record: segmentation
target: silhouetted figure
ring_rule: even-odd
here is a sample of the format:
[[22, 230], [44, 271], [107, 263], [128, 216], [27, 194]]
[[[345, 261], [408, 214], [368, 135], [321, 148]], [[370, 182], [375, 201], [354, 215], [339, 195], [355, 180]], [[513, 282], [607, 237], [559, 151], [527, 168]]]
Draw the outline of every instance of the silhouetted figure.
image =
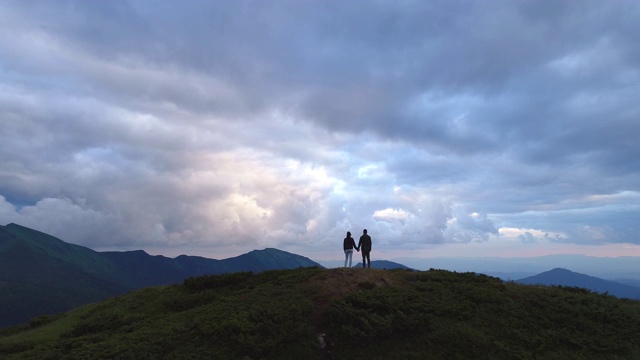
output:
[[351, 237], [351, 233], [347, 231], [347, 236], [344, 240], [343, 243], [343, 247], [345, 254], [345, 263], [344, 267], [347, 267], [347, 263], [348, 261], [348, 266], [350, 269], [352, 262], [352, 256], [354, 247], [357, 251], [359, 249], [358, 248], [355, 243], [355, 240]]
[[356, 248], [362, 251], [363, 264], [363, 268], [368, 267], [370, 268], [370, 252], [372, 248], [372, 241], [371, 237], [367, 233], [367, 229], [363, 229], [363, 234], [360, 238], [358, 244]]

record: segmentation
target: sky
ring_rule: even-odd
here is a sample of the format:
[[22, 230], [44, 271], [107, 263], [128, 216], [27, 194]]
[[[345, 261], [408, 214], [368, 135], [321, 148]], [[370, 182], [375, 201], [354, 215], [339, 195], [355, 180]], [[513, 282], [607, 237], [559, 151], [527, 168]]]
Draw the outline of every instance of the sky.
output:
[[182, 254], [222, 259], [269, 246], [319, 260], [342, 259], [342, 240], [349, 230], [357, 240], [366, 227], [373, 240], [372, 258], [451, 256], [522, 257], [572, 253], [596, 256], [640, 256], [640, 3], [633, 1], [383, 1], [194, 1], [10, 1], [0, 3], [0, 224], [17, 223], [99, 251], [143, 249], [149, 253], [173, 257]]

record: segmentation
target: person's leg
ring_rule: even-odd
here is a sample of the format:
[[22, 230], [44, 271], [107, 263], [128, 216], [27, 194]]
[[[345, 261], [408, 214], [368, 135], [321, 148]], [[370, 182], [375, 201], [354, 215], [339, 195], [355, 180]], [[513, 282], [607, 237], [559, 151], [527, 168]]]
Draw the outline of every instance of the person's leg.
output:
[[[364, 253], [363, 256], [367, 256], [366, 257], [367, 267], [370, 268], [370, 252], [366, 252], [366, 255]], [[363, 260], [363, 266], [364, 268], [364, 264], [365, 262], [363, 258]]]
[[362, 267], [365, 268], [366, 266], [366, 252], [363, 251], [362, 254]]
[[346, 268], [348, 263], [349, 266], [348, 266], [350, 269], [352, 262], [352, 258], [353, 250], [345, 250], [345, 263], [344, 267]]

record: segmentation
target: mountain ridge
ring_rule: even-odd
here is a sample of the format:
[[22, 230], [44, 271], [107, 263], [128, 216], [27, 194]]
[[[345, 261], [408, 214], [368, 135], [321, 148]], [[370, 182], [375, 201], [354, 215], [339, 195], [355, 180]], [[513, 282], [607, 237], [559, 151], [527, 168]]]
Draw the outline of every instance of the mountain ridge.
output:
[[242, 271], [260, 272], [267, 270], [323, 266], [305, 257], [276, 249], [256, 250], [233, 258], [218, 260], [183, 255], [175, 258], [169, 258], [161, 255], [151, 256], [143, 250], [98, 252], [83, 246], [67, 243], [51, 235], [16, 224], [0, 225], [0, 289], [4, 294], [0, 299], [0, 327], [25, 323], [35, 316], [65, 311], [77, 306], [145, 287], [180, 283], [186, 278], [208, 274], [218, 274]]
[[574, 271], [587, 274], [608, 280], [615, 279], [634, 279], [640, 281], [640, 256], [599, 257], [580, 254], [555, 254], [550, 255], [527, 257], [451, 257], [411, 258], [407, 257], [388, 259], [419, 270], [427, 270], [431, 268], [443, 269], [460, 272], [473, 271], [500, 277], [504, 280], [514, 280], [533, 275], [556, 268], [569, 268]]
[[[412, 269], [402, 264], [395, 262], [387, 260], [375, 260], [371, 261], [371, 268], [387, 270], [394, 269], [401, 269], [407, 270]], [[362, 262], [358, 262], [357, 264], [352, 267], [357, 268], [362, 268]]]
[[554, 268], [554, 269], [540, 273], [536, 275], [517, 280], [515, 281], [518, 283], [532, 285], [547, 285], [581, 287], [599, 293], [604, 293], [618, 297], [632, 299], [636, 300], [640, 299], [640, 288], [627, 285], [576, 272], [563, 268]]

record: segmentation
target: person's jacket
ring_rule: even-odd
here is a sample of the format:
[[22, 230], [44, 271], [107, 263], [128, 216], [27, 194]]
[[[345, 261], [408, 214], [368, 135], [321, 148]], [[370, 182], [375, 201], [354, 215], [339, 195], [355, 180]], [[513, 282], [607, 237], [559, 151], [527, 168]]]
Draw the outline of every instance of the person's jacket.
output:
[[371, 237], [367, 234], [363, 234], [360, 238], [359, 240], [358, 247], [362, 252], [370, 252], [372, 247], [372, 242]]
[[343, 248], [345, 251], [351, 249], [356, 248], [355, 240], [351, 237], [348, 237], [344, 239], [343, 244]]

